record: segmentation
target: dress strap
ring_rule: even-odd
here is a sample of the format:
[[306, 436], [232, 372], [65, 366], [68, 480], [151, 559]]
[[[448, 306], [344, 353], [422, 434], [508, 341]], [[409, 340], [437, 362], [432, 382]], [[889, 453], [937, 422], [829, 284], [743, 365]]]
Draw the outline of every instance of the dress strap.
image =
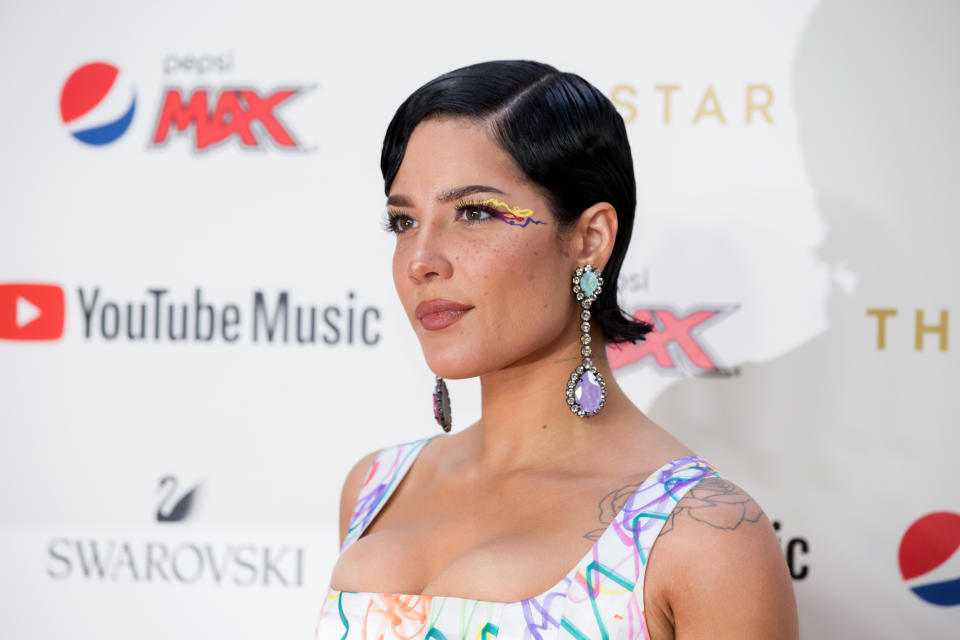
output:
[[348, 530], [341, 548], [341, 553], [358, 538], [388, 500], [425, 444], [435, 436], [431, 436], [387, 447], [376, 455], [370, 466], [353, 511]]

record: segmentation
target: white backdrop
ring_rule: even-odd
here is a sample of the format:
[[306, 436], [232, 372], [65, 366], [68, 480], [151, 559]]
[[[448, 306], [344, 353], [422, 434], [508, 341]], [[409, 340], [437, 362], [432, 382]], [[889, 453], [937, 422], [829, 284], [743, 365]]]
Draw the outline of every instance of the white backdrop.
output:
[[[528, 58], [580, 74], [612, 98], [626, 120], [638, 173], [638, 218], [620, 286], [623, 307], [655, 320], [659, 330], [647, 343], [615, 352], [618, 379], [639, 407], [754, 495], [777, 526], [794, 577], [803, 638], [953, 638], [960, 621], [960, 505], [956, 488], [958, 357], [949, 332], [956, 327], [958, 107], [960, 5], [954, 2], [628, 3], [383, 3], [377, 6], [287, 2], [5, 2], [0, 9], [0, 72], [5, 89], [0, 222], [0, 597], [2, 638], [289, 638], [311, 636], [336, 555], [339, 488], [352, 462], [373, 449], [421, 437], [438, 430], [430, 408], [432, 378], [393, 290], [390, 267], [393, 238], [379, 229], [383, 200], [379, 145], [396, 106], [420, 84], [450, 69], [488, 59]], [[476, 381], [450, 381], [455, 430], [480, 414]], [[115, 122], [95, 145], [84, 132]]]

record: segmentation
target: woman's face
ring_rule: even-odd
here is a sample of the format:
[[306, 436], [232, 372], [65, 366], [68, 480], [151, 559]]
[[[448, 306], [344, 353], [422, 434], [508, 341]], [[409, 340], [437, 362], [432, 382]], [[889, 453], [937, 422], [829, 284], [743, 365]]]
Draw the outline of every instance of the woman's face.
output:
[[[521, 360], [541, 356], [558, 346], [564, 333], [577, 323], [570, 281], [575, 265], [543, 198], [524, 178], [510, 156], [480, 127], [466, 119], [446, 117], [423, 120], [411, 133], [401, 166], [391, 186], [387, 204], [393, 230], [398, 231], [392, 272], [399, 297], [422, 346], [428, 366], [438, 375], [454, 379], [472, 377], [503, 368]], [[463, 310], [444, 310], [444, 300]], [[575, 342], [572, 338], [561, 343], [570, 346]]]

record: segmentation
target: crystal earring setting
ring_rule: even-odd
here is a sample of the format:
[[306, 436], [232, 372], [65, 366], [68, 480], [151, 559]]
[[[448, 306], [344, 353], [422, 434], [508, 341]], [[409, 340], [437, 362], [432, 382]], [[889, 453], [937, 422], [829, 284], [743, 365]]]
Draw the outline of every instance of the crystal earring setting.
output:
[[566, 393], [566, 402], [572, 412], [583, 418], [594, 416], [605, 406], [606, 390], [602, 375], [593, 364], [591, 357], [592, 353], [590, 332], [591, 326], [589, 321], [591, 317], [590, 307], [602, 290], [603, 280], [590, 264], [578, 267], [572, 279], [573, 292], [580, 304], [581, 334], [580, 339], [582, 361], [571, 374], [567, 382]]
[[452, 423], [449, 394], [444, 380], [440, 377], [436, 375], [436, 383], [433, 398], [434, 416], [445, 432], [450, 432]]

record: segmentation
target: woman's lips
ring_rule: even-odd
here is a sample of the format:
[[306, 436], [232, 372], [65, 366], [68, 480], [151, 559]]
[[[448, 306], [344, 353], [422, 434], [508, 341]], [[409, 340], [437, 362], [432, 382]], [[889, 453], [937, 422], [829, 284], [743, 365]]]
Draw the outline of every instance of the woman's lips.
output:
[[433, 299], [419, 304], [415, 310], [415, 315], [420, 321], [423, 327], [428, 330], [438, 330], [443, 329], [455, 323], [467, 312], [474, 307], [445, 299]]

